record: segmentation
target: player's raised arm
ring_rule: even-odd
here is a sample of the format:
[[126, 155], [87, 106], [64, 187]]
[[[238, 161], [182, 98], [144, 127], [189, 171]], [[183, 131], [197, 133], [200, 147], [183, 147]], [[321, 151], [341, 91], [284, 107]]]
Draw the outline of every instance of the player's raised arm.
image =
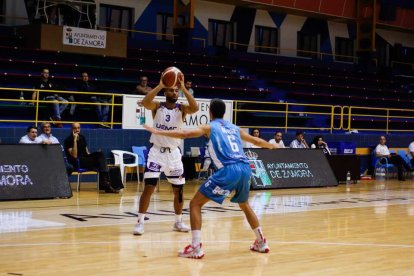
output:
[[153, 134], [160, 135], [173, 138], [178, 138], [182, 139], [191, 138], [195, 138], [203, 136], [209, 136], [210, 134], [210, 126], [208, 125], [204, 125], [194, 129], [184, 130], [170, 130], [166, 131], [162, 130], [159, 130], [147, 125], [143, 125], [145, 129]]
[[267, 148], [272, 149], [281, 147], [278, 145], [280, 144], [272, 144], [260, 138], [252, 136], [244, 131], [242, 130], [240, 130], [240, 135], [242, 140], [249, 142], [255, 145], [259, 146], [263, 148]]
[[162, 83], [161, 79], [160, 82], [156, 87], [146, 94], [141, 103], [146, 109], [150, 110], [154, 110], [158, 108], [159, 104], [159, 102], [154, 100], [154, 99], [161, 90], [166, 87]]
[[180, 89], [183, 91], [186, 98], [188, 102], [188, 106], [187, 104], [183, 104], [182, 107], [183, 112], [186, 114], [192, 114], [197, 112], [199, 108], [198, 107], [197, 103], [194, 97], [193, 97], [185, 86], [184, 80], [184, 76], [180, 81]]

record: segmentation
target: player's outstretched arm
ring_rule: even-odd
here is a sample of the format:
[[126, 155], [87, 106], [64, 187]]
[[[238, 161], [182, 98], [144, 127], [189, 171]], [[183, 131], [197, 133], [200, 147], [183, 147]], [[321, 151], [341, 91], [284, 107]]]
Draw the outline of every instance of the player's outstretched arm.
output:
[[145, 124], [144, 127], [145, 129], [153, 134], [160, 135], [173, 138], [178, 138], [182, 139], [191, 138], [195, 138], [200, 137], [204, 135], [208, 136], [210, 133], [210, 126], [208, 125], [201, 126], [197, 128], [188, 130], [173, 130], [169, 131], [159, 130]]
[[156, 87], [146, 94], [142, 101], [142, 104], [146, 109], [153, 110], [157, 109], [159, 103], [156, 101], [154, 101], [155, 96], [165, 87], [160, 79], [160, 82]]
[[184, 82], [184, 78], [183, 78], [180, 83], [180, 89], [183, 91], [186, 98], [188, 102], [188, 106], [187, 104], [183, 104], [182, 107], [184, 113], [187, 114], [192, 114], [197, 112], [199, 108], [195, 99], [190, 93], [185, 86]]
[[240, 135], [242, 140], [246, 141], [261, 147], [264, 148], [274, 149], [275, 148], [279, 148], [279, 145], [277, 144], [272, 144], [260, 138], [252, 136], [244, 131], [242, 130], [240, 130]]

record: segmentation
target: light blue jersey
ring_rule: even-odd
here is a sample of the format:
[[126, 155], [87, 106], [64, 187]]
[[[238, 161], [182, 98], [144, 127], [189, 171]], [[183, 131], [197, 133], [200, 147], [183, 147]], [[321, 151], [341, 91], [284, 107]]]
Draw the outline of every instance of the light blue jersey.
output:
[[209, 151], [211, 158], [218, 170], [200, 186], [199, 191], [208, 198], [216, 202], [221, 204], [230, 193], [235, 190], [235, 194], [230, 201], [237, 203], [243, 203], [247, 201], [249, 196], [251, 169], [247, 159], [243, 151], [240, 134], [240, 128], [222, 119], [216, 119], [210, 122], [210, 132]]
[[222, 119], [214, 119], [210, 124], [211, 129], [210, 134], [210, 140], [208, 144], [208, 147], [211, 158], [218, 170], [224, 166], [241, 162], [248, 164], [248, 161], [244, 153], [240, 135], [240, 130], [237, 126], [226, 121]]

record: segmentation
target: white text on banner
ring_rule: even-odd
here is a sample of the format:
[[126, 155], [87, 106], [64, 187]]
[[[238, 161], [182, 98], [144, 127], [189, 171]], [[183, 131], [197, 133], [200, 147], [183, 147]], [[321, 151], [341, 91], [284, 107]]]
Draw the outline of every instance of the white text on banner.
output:
[[106, 40], [107, 32], [98, 30], [91, 29], [79, 28], [68, 26], [63, 26], [63, 44], [66, 45], [76, 46], [83, 47], [102, 48], [106, 48]]

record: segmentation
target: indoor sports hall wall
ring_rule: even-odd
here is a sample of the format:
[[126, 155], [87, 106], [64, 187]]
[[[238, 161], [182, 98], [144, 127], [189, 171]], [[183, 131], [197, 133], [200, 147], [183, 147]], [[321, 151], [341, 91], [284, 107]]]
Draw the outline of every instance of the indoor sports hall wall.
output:
[[[227, 4], [197, 0], [195, 4], [195, 25], [192, 36], [209, 41], [209, 19], [236, 22], [235, 42], [251, 45], [255, 45], [255, 25], [279, 29], [279, 40], [280, 54], [287, 56], [297, 56], [297, 31], [320, 35], [319, 52], [334, 53], [336, 37], [349, 38], [355, 39], [356, 33], [354, 24], [311, 18], [280, 12], [273, 12]], [[96, 0], [98, 25], [99, 25], [101, 4], [132, 8], [133, 12], [133, 29], [148, 32], [161, 32], [160, 23], [157, 14], [173, 14], [173, 5], [174, 1], [156, 0]], [[23, 25], [29, 22], [23, 18], [28, 18], [25, 8], [25, 0], [5, 0], [6, 25]], [[383, 39], [391, 48], [396, 44], [400, 44], [404, 47], [414, 47], [414, 35], [382, 28], [377, 25], [377, 35]], [[410, 16], [414, 11], [411, 7], [402, 6], [396, 8], [396, 17], [394, 21], [377, 21], [381, 24], [386, 24], [398, 26], [410, 23]], [[133, 38], [137, 41], [148, 41], [157, 42], [157, 37], [153, 35], [134, 33]], [[247, 51], [254, 52], [253, 46], [249, 46]], [[188, 4], [189, 0], [182, 0], [183, 5]], [[311, 6], [307, 5], [309, 10], [313, 11]], [[351, 21], [347, 14], [345, 18]], [[378, 5], [379, 12], [382, 6]], [[337, 1], [340, 6], [342, 1]]]
[[[209, 40], [209, 19], [219, 20], [236, 23], [235, 40], [239, 43], [251, 45], [247, 48], [249, 52], [254, 52], [255, 36], [255, 25], [279, 29], [279, 40], [280, 54], [286, 56], [297, 56], [297, 32], [301, 32], [320, 35], [320, 47], [319, 51], [334, 54], [335, 44], [335, 38], [338, 37], [356, 39], [356, 34], [355, 25], [351, 24], [312, 18], [279, 12], [274, 12], [206, 1], [196, 1], [195, 6], [195, 19], [194, 30], [191, 36]], [[159, 22], [157, 22], [157, 14], [162, 13], [169, 14], [173, 14], [173, 1], [151, 0], [142, 0], [138, 1], [126, 0], [111, 1], [107, 0], [96, 0], [97, 5], [102, 4], [116, 5], [120, 6], [129, 7], [134, 9], [135, 20], [134, 29], [149, 32], [160, 32]], [[392, 47], [397, 43], [405, 47], [414, 47], [414, 35], [405, 33], [377, 28], [377, 35], [381, 37]], [[135, 39], [147, 41], [157, 41], [155, 36], [140, 34], [134, 34]], [[183, 0], [182, 3], [186, 5], [189, 1]]]

